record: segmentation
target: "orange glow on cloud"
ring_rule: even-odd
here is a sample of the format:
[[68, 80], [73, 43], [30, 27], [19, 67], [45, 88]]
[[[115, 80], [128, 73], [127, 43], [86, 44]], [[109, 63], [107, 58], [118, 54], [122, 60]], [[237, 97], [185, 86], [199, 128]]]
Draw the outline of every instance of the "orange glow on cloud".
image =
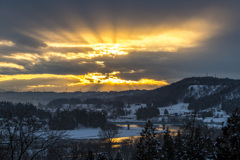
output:
[[0, 68], [13, 68], [22, 70], [26, 69], [22, 66], [17, 64], [5, 62], [0, 62]]
[[0, 46], [10, 46], [8, 47], [13, 46], [16, 45], [11, 41], [4, 40], [0, 40]]
[[141, 79], [137, 81], [129, 80], [127, 80], [121, 79], [114, 75], [120, 74], [119, 73], [121, 72], [113, 72], [108, 74], [94, 73], [89, 73], [85, 75], [79, 76], [76, 77], [80, 80], [79, 81], [78, 83], [72, 83], [68, 85], [71, 86], [81, 85], [90, 84], [121, 84], [138, 85], [144, 85], [142, 84], [149, 85], [156, 85], [160, 86], [167, 85], [169, 84], [165, 81], [158, 81], [151, 79]]
[[59, 53], [50, 53], [52, 54], [56, 54], [56, 56], [61, 56], [67, 58], [65, 59], [70, 59], [83, 58], [90, 59], [96, 57], [108, 56], [112, 57], [122, 55], [126, 55], [129, 53], [125, 50], [129, 50], [129, 47], [125, 46], [127, 45], [111, 44], [100, 44], [86, 45], [67, 43], [47, 43], [48, 46], [53, 47], [61, 48], [62, 47], [71, 48], [88, 47], [93, 49], [93, 51], [89, 51], [86, 53], [68, 53], [64, 55], [62, 55]]
[[55, 85], [29, 85], [26, 87], [31, 88], [45, 88], [58, 87]]
[[130, 89], [134, 86], [134, 89], [142, 89], [150, 87], [151, 89], [165, 85], [169, 85], [168, 84], [167, 82], [163, 80], [159, 81], [152, 79], [141, 79], [137, 81], [132, 80], [128, 80], [122, 79], [116, 76], [116, 75], [121, 73], [117, 71], [116, 71], [115, 72], [103, 74], [101, 73], [90, 73], [83, 75], [67, 75], [45, 74], [30, 74], [22, 75], [24, 74], [14, 75], [0, 75], [0, 83], [3, 82], [11, 82], [12, 80], [16, 81], [17, 80], [24, 80], [33, 81], [37, 80], [38, 82], [44, 79], [55, 79], [55, 81], [64, 80], [65, 82], [64, 84], [58, 85], [53, 81], [49, 82], [49, 84], [45, 84], [27, 85], [28, 90], [42, 88], [48, 89], [47, 88], [61, 88], [68, 87], [73, 89], [70, 91], [75, 91], [77, 87], [87, 87], [86, 92], [92, 86], [96, 85], [100, 85], [104, 86], [99, 90], [101, 91], [114, 90], [118, 90], [118, 91]]
[[[105, 43], [89, 44], [85, 45], [80, 43], [56, 43], [46, 42], [47, 45], [51, 47], [62, 48], [66, 47], [69, 48], [81, 48], [88, 47], [93, 49], [93, 51], [88, 51], [87, 53], [83, 54], [78, 53], [78, 56], [82, 58], [92, 58], [102, 56], [112, 56], [112, 57], [116, 56], [127, 55], [129, 52], [134, 51], [152, 51], [156, 52], [158, 51], [173, 52], [177, 52], [179, 49], [184, 48], [188, 48], [195, 47], [199, 45], [198, 41], [204, 39], [204, 35], [194, 31], [179, 30], [181, 31], [167, 31], [161, 34], [145, 35], [139, 35], [137, 39], [119, 39], [117, 44], [109, 44], [111, 43], [103, 44]], [[69, 56], [70, 58], [73, 56]]]
[[[60, 48], [64, 47], [71, 48], [81, 48], [88, 47], [94, 50], [86, 53], [89, 54], [89, 57], [104, 56], [110, 56], [125, 55], [132, 51], [155, 51], [176, 52], [180, 49], [184, 48], [188, 48], [195, 47], [201, 45], [200, 42], [216, 34], [215, 32], [220, 28], [217, 24], [212, 24], [209, 20], [205, 19], [200, 19], [189, 20], [178, 25], [174, 27], [171, 25], [162, 26], [164, 25], [155, 26], [151, 28], [142, 28], [137, 26], [134, 30], [129, 33], [128, 29], [123, 27], [119, 29], [118, 33], [109, 33], [109, 30], [103, 29], [98, 32], [98, 36], [93, 32], [89, 30], [77, 31], [73, 33], [65, 31], [68, 41], [63, 40], [66, 38], [59, 38], [62, 36], [56, 33], [52, 32], [50, 37], [47, 36], [50, 31], [39, 31], [39, 35], [44, 35], [44, 39], [43, 39], [48, 46], [53, 47]], [[81, 40], [77, 41], [77, 39], [81, 39]], [[83, 39], [85, 41], [81, 41]]]

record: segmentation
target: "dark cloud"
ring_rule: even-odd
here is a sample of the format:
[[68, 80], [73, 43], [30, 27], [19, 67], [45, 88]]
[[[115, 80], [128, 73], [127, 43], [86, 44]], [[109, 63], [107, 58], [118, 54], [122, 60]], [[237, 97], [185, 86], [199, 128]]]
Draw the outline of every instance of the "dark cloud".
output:
[[89, 63], [88, 62], [84, 63], [81, 64], [79, 61], [54, 61], [46, 62], [48, 61], [44, 61], [36, 65], [28, 71], [28, 74], [40, 73], [59, 74], [69, 74], [80, 75], [89, 73], [93, 72], [97, 72], [100, 70], [101, 66], [93, 62]]
[[98, 25], [101, 25], [100, 21], [110, 21], [114, 27], [118, 27], [118, 25], [130, 25], [127, 27], [139, 25], [153, 25], [165, 22], [172, 22], [174, 25], [183, 20], [197, 15], [201, 13], [206, 9], [211, 7], [218, 8], [218, 7], [224, 10], [232, 9], [236, 9], [236, 7], [239, 2], [232, 3], [232, 5], [223, 1], [214, 2], [182, 1], [179, 4], [179, 1], [164, 2], [158, 1], [149, 1], [147, 2], [142, 0], [134, 1], [114, 1], [110, 0], [106, 1], [69, 1], [67, 2], [62, 0], [56, 1], [50, 1], [45, 0], [41, 1], [26, 1], [22, 2], [16, 1], [6, 1], [1, 3], [0, 9], [1, 19], [0, 23], [2, 28], [6, 30], [31, 32], [36, 29], [46, 29], [53, 30], [57, 28], [62, 28], [71, 30], [71, 23], [78, 23], [78, 20], [84, 20], [87, 24], [87, 26], [97, 34]]
[[20, 46], [25, 46], [35, 48], [43, 47], [47, 47], [47, 45], [45, 43], [33, 38], [19, 34], [17, 35], [18, 34], [14, 35], [17, 37], [12, 38], [13, 42]]
[[93, 51], [93, 49], [89, 47], [88, 48], [86, 47], [76, 47], [72, 48], [68, 47], [63, 47], [59, 48], [55, 47], [50, 47], [47, 49], [53, 52], [57, 52], [66, 53], [70, 52], [75, 53], [80, 53], [78, 52], [83, 53], [85, 53], [91, 51]]
[[[31, 80], [16, 80], [6, 81], [0, 82], [0, 83], [2, 87], [3, 88], [8, 91], [33, 91], [35, 87], [33, 86], [43, 86], [43, 87], [37, 87], [36, 91], [62, 91], [58, 89], [64, 87], [66, 87], [66, 82], [68, 83], [72, 83], [76, 82], [76, 80], [70, 79], [65, 80], [67, 79], [54, 78], [50, 78], [46, 79], [46, 77], [41, 77], [43, 78], [38, 78]], [[46, 87], [47, 85], [52, 85], [52, 87]], [[45, 88], [44, 85], [45, 85], [46, 85]], [[13, 84], [15, 85], [12, 85]]]

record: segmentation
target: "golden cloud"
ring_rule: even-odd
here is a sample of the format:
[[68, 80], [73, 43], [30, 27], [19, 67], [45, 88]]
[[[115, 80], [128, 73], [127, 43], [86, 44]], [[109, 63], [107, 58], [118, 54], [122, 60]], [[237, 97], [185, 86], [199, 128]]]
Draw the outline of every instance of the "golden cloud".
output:
[[[64, 38], [59, 35], [55, 35], [58, 33], [51, 32], [51, 37], [47, 36], [50, 31], [41, 31], [38, 35], [44, 34], [44, 38], [42, 39], [48, 46], [53, 47], [61, 48], [62, 47], [75, 48], [88, 47], [94, 50], [86, 53], [89, 54], [89, 58], [97, 56], [112, 56], [125, 55], [132, 51], [155, 51], [176, 52], [182, 48], [189, 48], [199, 46], [203, 40], [215, 35], [217, 31], [221, 28], [218, 23], [212, 23], [212, 20], [204, 18], [197, 18], [193, 19], [187, 20], [173, 26], [173, 24], [159, 24], [158, 26], [154, 26], [142, 28], [141, 26], [136, 26], [134, 30], [129, 31], [129, 28], [119, 28], [117, 32], [109, 33], [109, 29], [102, 29], [96, 36], [96, 33], [90, 30], [85, 30], [77, 31], [73, 33], [64, 31], [67, 38]], [[78, 42], [77, 39], [82, 39]], [[67, 39], [67, 41], [63, 40]]]
[[[45, 80], [51, 79], [51, 81], [47, 82], [50, 84], [45, 84], [46, 82], [44, 84], [28, 85], [25, 87], [28, 89], [50, 88], [58, 90], [62, 90], [64, 87], [68, 87], [72, 89], [68, 91], [74, 91], [79, 90], [75, 88], [83, 87], [88, 89], [85, 90], [88, 91], [92, 86], [96, 85], [100, 85], [103, 87], [101, 91], [112, 90], [116, 90], [116, 86], [118, 91], [119, 90], [125, 90], [134, 88], [135, 89], [154, 88], [169, 84], [165, 81], [163, 80], [157, 81], [159, 80], [149, 79], [141, 79], [137, 81], [132, 80], [128, 80], [122, 79], [116, 76], [121, 73], [118, 71], [114, 71], [116, 72], [108, 73], [104, 74], [95, 72], [96, 73], [90, 73], [83, 75], [68, 75], [46, 74], [29, 74], [23, 75], [25, 74], [13, 75], [0, 75], [0, 84], [3, 82], [9, 82], [19, 80], [26, 80], [39, 83], [44, 79]], [[61, 84], [56, 85], [55, 81], [60, 81], [58, 80], [63, 80], [64, 84], [59, 85]]]
[[31, 88], [35, 89], [36, 88], [45, 88], [58, 87], [55, 85], [28, 85], [27, 87], [31, 89]]
[[129, 46], [125, 45], [115, 44], [98, 44], [86, 45], [70, 43], [52, 43], [46, 42], [47, 45], [51, 47], [55, 47], [60, 48], [62, 47], [67, 48], [83, 48], [88, 47], [93, 49], [93, 51], [88, 51], [85, 53], [66, 53], [68, 54], [54, 53], [55, 52], [50, 53], [50, 54], [66, 58], [67, 59], [74, 59], [83, 58], [90, 59], [95, 57], [99, 57], [108, 56], [113, 57], [121, 55], [126, 55], [128, 54], [127, 50], [129, 50]]
[[10, 46], [8, 47], [13, 46], [16, 44], [11, 41], [4, 40], [0, 40], [0, 46]]
[[26, 69], [22, 66], [14, 63], [3, 62], [0, 62], [0, 68], [14, 68], [22, 70]]

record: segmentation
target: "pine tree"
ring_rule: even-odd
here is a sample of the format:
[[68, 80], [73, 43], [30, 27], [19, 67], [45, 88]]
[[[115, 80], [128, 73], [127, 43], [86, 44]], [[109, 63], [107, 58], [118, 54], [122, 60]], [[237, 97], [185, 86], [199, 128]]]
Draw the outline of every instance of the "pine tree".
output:
[[88, 152], [87, 158], [85, 159], [90, 160], [94, 160], [93, 150], [91, 148]]
[[217, 145], [216, 143], [217, 151], [217, 158], [220, 159], [228, 160], [233, 159], [240, 159], [240, 112], [238, 109], [236, 112], [235, 111], [229, 119], [228, 117], [227, 126], [222, 128], [223, 134], [222, 136], [217, 138]]
[[[181, 152], [179, 153], [184, 155], [180, 158], [181, 159], [213, 159], [214, 152], [214, 148], [213, 141], [210, 137], [210, 132], [207, 126], [204, 126], [197, 122], [194, 115], [194, 117], [190, 119], [189, 119], [183, 127], [183, 135], [181, 136], [183, 140], [183, 145], [177, 150]], [[179, 150], [182, 149], [184, 152], [184, 154]]]
[[116, 156], [115, 160], [122, 160], [123, 159], [121, 153], [119, 151], [116, 155]]
[[186, 152], [185, 152], [184, 148], [186, 148], [186, 144], [179, 130], [178, 129], [178, 133], [175, 139], [174, 140], [174, 148], [175, 156], [174, 154], [175, 159], [184, 159], [181, 157], [183, 157]]
[[146, 124], [144, 129], [142, 130], [140, 140], [138, 144], [137, 145], [137, 155], [136, 155], [138, 160], [151, 160], [155, 159], [159, 157], [159, 152], [160, 144], [156, 138], [155, 137], [155, 128], [153, 128], [153, 124], [149, 120]]
[[168, 115], [169, 113], [167, 109], [164, 110], [164, 115]]
[[164, 144], [162, 150], [162, 156], [160, 156], [166, 160], [173, 160], [174, 158], [175, 153], [174, 152], [174, 145], [172, 137], [170, 135], [170, 131], [168, 129], [168, 127], [164, 134]]
[[97, 160], [108, 160], [107, 154], [105, 153], [100, 152], [97, 157]]

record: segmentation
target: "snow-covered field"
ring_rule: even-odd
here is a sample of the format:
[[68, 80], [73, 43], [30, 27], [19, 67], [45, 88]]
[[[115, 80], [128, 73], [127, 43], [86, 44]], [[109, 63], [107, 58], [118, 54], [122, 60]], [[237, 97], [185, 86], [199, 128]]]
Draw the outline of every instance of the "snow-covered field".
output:
[[228, 117], [216, 118], [211, 117], [207, 117], [202, 121], [207, 122], [221, 122], [219, 123], [224, 122], [224, 123], [227, 122]]
[[[81, 129], [71, 130], [67, 130], [66, 133], [67, 134], [69, 138], [74, 139], [97, 139], [102, 138], [99, 135], [100, 128], [83, 128]], [[138, 127], [131, 127], [131, 129], [129, 130], [127, 130], [127, 127], [123, 127], [122, 129], [119, 129], [119, 133], [115, 136], [116, 138], [119, 137], [124, 137], [135, 136], [139, 136], [141, 131], [142, 131], [142, 128]]]
[[[68, 138], [73, 139], [97, 139], [102, 138], [99, 135], [100, 128], [80, 128], [82, 129], [71, 130], [67, 130], [66, 133]], [[115, 138], [124, 137], [140, 136], [140, 132], [141, 132], [143, 128], [133, 125], [131, 127], [130, 125], [130, 130], [127, 129], [127, 126], [124, 126], [117, 131], [119, 132], [115, 137]], [[156, 131], [156, 133], [160, 133], [163, 131]]]
[[188, 104], [186, 103], [180, 103], [178, 104], [166, 107], [159, 108], [160, 114], [160, 115], [164, 115], [165, 108], [166, 109], [167, 109], [169, 114], [175, 114], [173, 113], [184, 114], [186, 112], [191, 112], [191, 110], [188, 110]]
[[98, 134], [99, 136], [99, 132], [101, 129], [99, 128], [80, 128], [82, 129], [69, 130], [65, 131], [68, 138], [75, 139], [97, 139], [99, 138]]
[[136, 110], [142, 107], [146, 107], [146, 104], [132, 104], [131, 103], [130, 108], [126, 108], [127, 111], [131, 111], [131, 115], [132, 114], [136, 113]]
[[[67, 130], [66, 133], [68, 136], [68, 138], [75, 139], [97, 139], [101, 138], [98, 133], [102, 130], [99, 128], [79, 128], [81, 129], [71, 130]], [[166, 107], [158, 108], [160, 112], [160, 116], [164, 115], [165, 108], [166, 109], [167, 109], [169, 114], [171, 115], [176, 113], [180, 116], [183, 116], [193, 111], [189, 110], [188, 109], [188, 104], [186, 103], [178, 103], [180, 104], [173, 105]], [[115, 122], [124, 122], [128, 121], [129, 122], [133, 121], [140, 122], [146, 122], [141, 120], [136, 120], [136, 116], [135, 114], [137, 109], [141, 107], [146, 107], [146, 105], [144, 104], [132, 104], [131, 103], [130, 108], [125, 108], [126, 110], [131, 111], [131, 114], [127, 116], [121, 116], [116, 119], [108, 119], [108, 121]], [[117, 138], [122, 137], [128, 137], [139, 136], [143, 128], [138, 126], [132, 125], [130, 126], [130, 130], [128, 130], [126, 125], [121, 125], [121, 128], [117, 131], [119, 132], [115, 137]], [[211, 117], [207, 117], [204, 119], [200, 118], [200, 120], [202, 120], [207, 123], [208, 122], [224, 122], [224, 126], [225, 125], [229, 116], [223, 111], [215, 108], [211, 108], [207, 111], [214, 110], [213, 115], [215, 116]], [[222, 126], [223, 125], [212, 124], [208, 124], [210, 128], [211, 127], [221, 128]], [[161, 128], [156, 130], [160, 130], [157, 132], [162, 132]], [[172, 131], [177, 131], [176, 129]], [[216, 117], [220, 117], [221, 118], [216, 118]], [[161, 117], [158, 118], [161, 119]]]
[[[98, 139], [102, 137], [99, 137], [99, 131], [102, 129], [98, 128], [80, 128], [82, 129], [71, 130], [67, 130], [66, 133], [67, 134], [69, 138], [74, 139]], [[139, 136], [143, 128], [139, 127], [131, 127], [129, 131], [126, 126], [118, 130], [119, 133], [114, 137], [126, 137], [135, 136]]]

